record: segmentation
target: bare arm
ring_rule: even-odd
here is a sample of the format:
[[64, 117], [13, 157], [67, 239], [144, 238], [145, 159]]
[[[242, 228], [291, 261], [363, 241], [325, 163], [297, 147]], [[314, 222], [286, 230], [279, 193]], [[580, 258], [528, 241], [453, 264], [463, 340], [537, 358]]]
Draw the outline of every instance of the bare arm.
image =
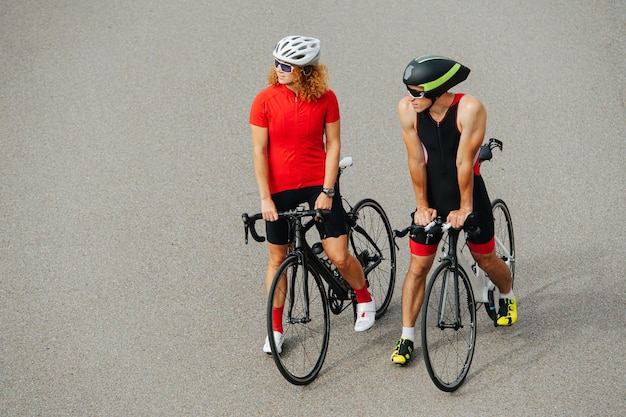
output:
[[460, 206], [458, 210], [452, 211], [448, 217], [448, 221], [451, 222], [453, 227], [458, 228], [462, 227], [467, 217], [473, 210], [473, 199], [474, 159], [483, 141], [486, 130], [486, 111], [482, 103], [477, 99], [471, 96], [465, 96], [460, 100], [457, 121], [461, 134], [456, 161], [458, 182], [460, 191]]
[[340, 155], [341, 144], [340, 139], [340, 122], [339, 120], [325, 125], [326, 145], [325, 175], [324, 180], [324, 187], [329, 188], [333, 187], [335, 183], [338, 170]]
[[436, 210], [430, 208], [427, 196], [427, 185], [426, 163], [421, 142], [417, 134], [416, 125], [417, 116], [415, 111], [411, 105], [408, 97], [401, 99], [398, 105], [398, 109], [402, 135], [407, 152], [408, 166], [415, 195], [416, 211], [414, 218], [415, 223], [419, 225], [426, 225], [436, 217]]
[[271, 196], [269, 185], [269, 171], [267, 157], [269, 136], [268, 129], [250, 124], [251, 128], [253, 149], [253, 159], [255, 174], [261, 200], [261, 211], [265, 220], [272, 221], [277, 220], [278, 216], [276, 208]]

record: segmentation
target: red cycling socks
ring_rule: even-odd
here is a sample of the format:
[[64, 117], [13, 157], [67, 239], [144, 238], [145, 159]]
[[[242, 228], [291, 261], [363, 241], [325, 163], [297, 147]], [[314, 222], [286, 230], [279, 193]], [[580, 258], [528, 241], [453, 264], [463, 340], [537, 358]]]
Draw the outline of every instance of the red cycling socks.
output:
[[274, 307], [272, 313], [272, 318], [273, 330], [278, 332], [283, 333], [283, 329], [282, 316], [284, 308], [284, 306], [280, 306], [282, 307]]
[[366, 303], [372, 301], [372, 299], [367, 287], [367, 283], [360, 289], [355, 289], [356, 299], [357, 297], [357, 303]]

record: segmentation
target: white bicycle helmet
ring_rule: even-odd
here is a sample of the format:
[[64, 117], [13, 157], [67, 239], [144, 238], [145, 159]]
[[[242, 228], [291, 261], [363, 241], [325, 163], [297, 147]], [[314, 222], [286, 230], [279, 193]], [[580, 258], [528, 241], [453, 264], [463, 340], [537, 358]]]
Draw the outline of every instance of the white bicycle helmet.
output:
[[273, 56], [277, 59], [284, 62], [300, 67], [317, 65], [320, 57], [320, 40], [315, 38], [303, 36], [287, 36], [279, 41], [276, 45], [273, 52]]

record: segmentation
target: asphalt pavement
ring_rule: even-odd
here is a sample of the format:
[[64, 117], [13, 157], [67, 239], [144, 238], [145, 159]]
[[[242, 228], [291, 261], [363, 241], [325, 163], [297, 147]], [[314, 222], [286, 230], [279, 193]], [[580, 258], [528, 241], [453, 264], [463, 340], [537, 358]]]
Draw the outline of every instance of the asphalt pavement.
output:
[[[267, 1], [2, 1], [0, 7], [0, 416], [357, 416], [453, 415], [590, 416], [626, 416], [626, 285], [624, 281], [626, 222], [626, 4], [622, 1], [401, 1], [289, 2]], [[245, 245], [240, 214], [261, 209], [253, 171], [248, 112], [255, 94], [265, 86], [274, 42], [291, 33], [315, 36], [322, 40], [322, 62], [328, 65], [342, 115], [342, 154], [356, 161], [342, 178], [342, 193], [352, 202], [368, 196], [382, 203], [395, 229], [405, 226], [414, 201], [395, 107], [405, 92], [401, 77], [407, 62], [428, 52], [453, 57], [473, 70], [458, 90], [480, 97], [488, 111], [487, 137], [501, 138], [505, 146], [482, 170], [491, 197], [505, 199], [514, 217], [517, 256], [515, 288], [520, 319], [512, 328], [496, 328], [480, 313], [475, 357], [465, 384], [453, 394], [441, 392], [431, 383], [420, 354], [406, 369], [393, 366], [388, 358], [400, 333], [400, 291], [410, 256], [406, 239], [399, 241], [397, 283], [389, 311], [370, 331], [356, 335], [347, 314], [333, 317], [329, 352], [319, 377], [306, 387], [287, 384], [262, 348], [265, 333], [265, 246], [255, 242]]]

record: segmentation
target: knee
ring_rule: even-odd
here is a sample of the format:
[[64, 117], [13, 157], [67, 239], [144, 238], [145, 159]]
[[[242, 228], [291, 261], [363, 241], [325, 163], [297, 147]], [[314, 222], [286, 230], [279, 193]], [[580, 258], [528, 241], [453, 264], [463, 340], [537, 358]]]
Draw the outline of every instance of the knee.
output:
[[431, 264], [420, 262], [411, 262], [409, 266], [407, 277], [408, 279], [416, 281], [424, 281], [426, 276], [430, 269]]
[[488, 254], [474, 254], [474, 257], [480, 268], [488, 273], [494, 269], [501, 260], [496, 256], [495, 252]]
[[274, 249], [269, 251], [269, 255], [268, 266], [273, 269], [277, 269], [281, 264], [284, 260], [286, 256], [286, 250], [285, 250], [274, 248]]
[[350, 265], [352, 260], [355, 259], [347, 250], [345, 251], [341, 251], [330, 254], [328, 254], [330, 261], [340, 270], [346, 269]]
[[271, 257], [267, 265], [268, 270], [273, 271], [271, 272], [276, 272], [277, 269], [280, 268], [280, 264], [284, 263], [283, 262], [283, 260], [273, 259]]
[[268, 264], [268, 267], [273, 270], [277, 270], [280, 266], [284, 259], [285, 258], [270, 257]]

